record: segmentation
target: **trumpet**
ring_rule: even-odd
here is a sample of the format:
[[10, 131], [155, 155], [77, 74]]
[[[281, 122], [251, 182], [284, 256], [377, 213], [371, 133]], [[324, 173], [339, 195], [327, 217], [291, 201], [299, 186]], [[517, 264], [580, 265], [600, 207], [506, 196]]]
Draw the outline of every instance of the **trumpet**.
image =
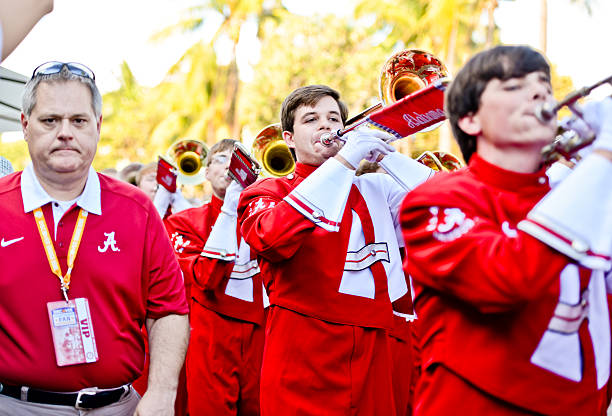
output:
[[[578, 100], [587, 96], [595, 89], [601, 85], [608, 84], [612, 85], [612, 75], [591, 85], [572, 92], [560, 101], [555, 103], [546, 103], [536, 108], [536, 116], [541, 122], [546, 123], [556, 116], [557, 112], [562, 108], [566, 106], [573, 112], [573, 117], [562, 121], [559, 125], [557, 136], [553, 142], [542, 149], [542, 157], [544, 163], [551, 163], [562, 157], [569, 159], [577, 152], [581, 149], [591, 144], [595, 139], [595, 134], [588, 124], [584, 122], [582, 109], [578, 103]], [[576, 128], [582, 124], [587, 128]], [[576, 119], [581, 119], [583, 123], [576, 122]]]
[[282, 130], [280, 124], [276, 123], [268, 126], [261, 130], [256, 137], [252, 146], [252, 150], [255, 157], [261, 164], [262, 168], [261, 175], [265, 176], [278, 177], [286, 176], [295, 170], [295, 163], [292, 155], [287, 145], [282, 138]]
[[[333, 133], [328, 133], [321, 137], [321, 143], [328, 146], [336, 140], [344, 141], [343, 135], [368, 121], [368, 116], [416, 92], [447, 78], [449, 73], [443, 63], [434, 55], [420, 49], [407, 49], [394, 54], [384, 63], [379, 80], [379, 92], [381, 101], [348, 120], [345, 128]], [[444, 118], [443, 112], [440, 110], [442, 118]], [[422, 127], [428, 127], [431, 123]]]
[[280, 124], [276, 123], [268, 126], [261, 130], [254, 141], [252, 147], [252, 156], [241, 143], [235, 143], [231, 158], [228, 175], [239, 183], [244, 187], [248, 186], [256, 180], [259, 176], [268, 177], [280, 177], [285, 176], [293, 172], [295, 168], [295, 162], [291, 153], [288, 147], [282, 138], [282, 132]]
[[207, 147], [202, 141], [190, 139], [181, 139], [173, 143], [166, 152], [166, 160], [176, 167], [177, 171], [177, 182], [181, 184], [190, 185], [195, 185], [204, 182], [205, 178], [205, 171], [203, 168], [206, 157], [209, 151]]

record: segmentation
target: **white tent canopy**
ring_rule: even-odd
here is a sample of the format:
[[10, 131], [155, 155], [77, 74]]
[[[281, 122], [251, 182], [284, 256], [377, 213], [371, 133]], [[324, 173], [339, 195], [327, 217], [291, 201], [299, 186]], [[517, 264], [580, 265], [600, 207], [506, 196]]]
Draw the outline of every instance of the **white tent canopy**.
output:
[[25, 83], [29, 79], [25, 76], [2, 67], [0, 67], [0, 132], [11, 131], [21, 131], [20, 119], [22, 95]]

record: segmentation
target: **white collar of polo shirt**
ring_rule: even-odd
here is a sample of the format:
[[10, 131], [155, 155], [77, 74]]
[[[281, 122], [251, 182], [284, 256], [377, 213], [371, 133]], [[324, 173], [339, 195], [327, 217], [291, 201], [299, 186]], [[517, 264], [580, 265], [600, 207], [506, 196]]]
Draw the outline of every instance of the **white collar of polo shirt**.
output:
[[[27, 213], [48, 203], [56, 201], [42, 187], [35, 174], [32, 164], [29, 164], [24, 170], [21, 177], [21, 191], [24, 208], [24, 212]], [[76, 205], [92, 214], [101, 215], [101, 189], [98, 175], [91, 166], [89, 169], [87, 182], [83, 191], [76, 200]]]

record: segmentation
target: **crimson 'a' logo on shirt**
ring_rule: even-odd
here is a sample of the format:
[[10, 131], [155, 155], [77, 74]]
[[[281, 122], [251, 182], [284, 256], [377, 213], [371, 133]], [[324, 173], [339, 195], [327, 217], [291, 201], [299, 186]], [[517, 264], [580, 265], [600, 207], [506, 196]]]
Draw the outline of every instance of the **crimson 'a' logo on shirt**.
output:
[[105, 245], [103, 247], [99, 246], [98, 247], [98, 251], [102, 253], [106, 252], [110, 248], [113, 252], [117, 252], [121, 250], [116, 246], [115, 233], [114, 231], [109, 233], [105, 233], [103, 234], [107, 237], [103, 244]]

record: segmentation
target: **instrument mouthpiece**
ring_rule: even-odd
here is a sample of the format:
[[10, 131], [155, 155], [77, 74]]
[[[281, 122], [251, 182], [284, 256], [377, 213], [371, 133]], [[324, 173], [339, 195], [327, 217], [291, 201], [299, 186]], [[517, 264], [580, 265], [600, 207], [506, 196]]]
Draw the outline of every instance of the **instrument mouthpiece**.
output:
[[320, 141], [322, 145], [328, 146], [332, 145], [334, 141], [334, 138], [332, 133], [325, 133], [320, 136]]
[[539, 106], [535, 109], [535, 115], [541, 122], [546, 123], [548, 122], [556, 116], [557, 110], [556, 106], [548, 103], [546, 103]]

